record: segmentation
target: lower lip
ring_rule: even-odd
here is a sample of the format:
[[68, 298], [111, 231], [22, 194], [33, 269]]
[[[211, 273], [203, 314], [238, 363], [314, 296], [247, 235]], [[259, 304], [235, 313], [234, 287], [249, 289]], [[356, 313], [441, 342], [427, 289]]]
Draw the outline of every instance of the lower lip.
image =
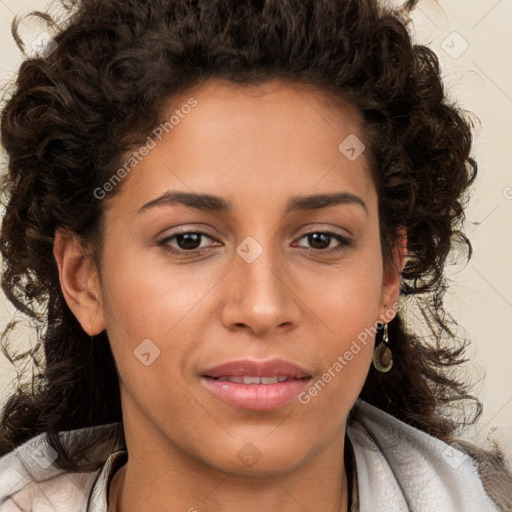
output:
[[251, 384], [235, 383], [228, 381], [217, 380], [207, 377], [203, 377], [202, 381], [211, 392], [228, 404], [234, 407], [252, 410], [271, 410], [276, 409], [286, 404], [292, 400], [307, 387], [311, 379], [296, 379], [273, 384]]

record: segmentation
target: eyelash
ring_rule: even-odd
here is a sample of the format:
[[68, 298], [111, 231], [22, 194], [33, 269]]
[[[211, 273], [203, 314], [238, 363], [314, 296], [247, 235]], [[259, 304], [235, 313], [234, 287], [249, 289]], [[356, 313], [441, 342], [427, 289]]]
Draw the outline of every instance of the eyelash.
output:
[[[157, 244], [164, 249], [164, 250], [176, 255], [180, 255], [184, 256], [189, 255], [198, 255], [203, 253], [209, 247], [198, 248], [200, 249], [185, 250], [173, 248], [169, 245], [169, 241], [174, 239], [181, 235], [194, 234], [209, 238], [214, 241], [219, 242], [215, 238], [201, 231], [186, 231], [182, 232], [176, 233], [167, 237]], [[329, 254], [346, 250], [347, 248], [351, 246], [351, 241], [346, 237], [338, 233], [327, 231], [312, 231], [302, 235], [298, 240], [300, 240], [310, 235], [317, 234], [321, 234], [326, 235], [336, 240], [342, 244], [338, 247], [325, 249], [319, 249], [311, 248], [308, 250], [315, 252]]]

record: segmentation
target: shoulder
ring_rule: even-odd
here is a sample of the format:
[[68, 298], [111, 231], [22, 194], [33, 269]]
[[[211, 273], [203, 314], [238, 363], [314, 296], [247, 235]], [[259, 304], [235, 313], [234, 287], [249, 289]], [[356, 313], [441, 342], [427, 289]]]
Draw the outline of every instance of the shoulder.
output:
[[399, 420], [359, 399], [354, 408], [352, 419], [347, 429], [347, 433], [353, 446], [357, 469], [361, 510], [379, 510], [383, 512], [398, 510], [409, 510], [413, 512], [461, 512], [498, 512], [499, 510], [486, 493], [481, 482], [475, 462], [458, 445], [452, 446]]
[[[0, 512], [13, 512], [23, 510], [32, 510], [53, 512], [86, 511], [91, 491], [98, 476], [101, 471], [101, 465], [97, 470], [67, 471], [56, 465], [57, 454], [47, 441], [45, 433], [29, 440], [11, 452], [0, 458]], [[88, 438], [92, 434], [97, 433], [98, 428], [107, 430], [116, 424], [111, 425], [60, 432], [61, 440], [66, 447], [73, 447]], [[87, 458], [86, 462], [94, 461], [101, 464], [107, 459], [111, 451], [111, 446], [106, 444], [97, 446], [91, 458]]]

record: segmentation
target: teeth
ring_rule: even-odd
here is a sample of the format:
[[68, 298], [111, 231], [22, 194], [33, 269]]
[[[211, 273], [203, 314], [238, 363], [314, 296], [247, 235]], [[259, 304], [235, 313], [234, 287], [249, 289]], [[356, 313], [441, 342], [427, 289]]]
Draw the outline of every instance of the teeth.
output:
[[261, 379], [260, 377], [252, 376], [243, 376], [243, 383], [246, 384], [261, 384]]
[[254, 384], [273, 384], [286, 381], [289, 377], [283, 376], [264, 377], [252, 376], [225, 376], [221, 377], [218, 377], [218, 380], [227, 381], [235, 383]]
[[232, 377], [219, 377], [218, 380], [228, 381], [238, 383], [242, 383], [243, 378], [242, 377], [238, 377], [234, 376]]

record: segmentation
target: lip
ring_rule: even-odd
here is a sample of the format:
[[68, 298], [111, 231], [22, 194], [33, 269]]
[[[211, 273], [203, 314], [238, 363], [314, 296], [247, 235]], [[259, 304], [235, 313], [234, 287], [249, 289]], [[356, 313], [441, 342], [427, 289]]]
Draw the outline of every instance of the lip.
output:
[[298, 365], [282, 359], [273, 358], [268, 360], [262, 361], [252, 360], [246, 359], [227, 362], [208, 369], [202, 372], [203, 376], [208, 377], [216, 378], [224, 376], [254, 376], [263, 377], [284, 376], [296, 379], [300, 379], [311, 376], [307, 371]]
[[[201, 377], [202, 384], [217, 397], [229, 405], [237, 408], [262, 411], [267, 410], [273, 410], [283, 406], [292, 400], [310, 384], [311, 376], [306, 370], [295, 364], [281, 359], [273, 359], [265, 361], [257, 361], [244, 359], [225, 363], [206, 370]], [[253, 376], [264, 377], [285, 376], [292, 380], [270, 384], [250, 384], [236, 383], [214, 379], [226, 376]]]

